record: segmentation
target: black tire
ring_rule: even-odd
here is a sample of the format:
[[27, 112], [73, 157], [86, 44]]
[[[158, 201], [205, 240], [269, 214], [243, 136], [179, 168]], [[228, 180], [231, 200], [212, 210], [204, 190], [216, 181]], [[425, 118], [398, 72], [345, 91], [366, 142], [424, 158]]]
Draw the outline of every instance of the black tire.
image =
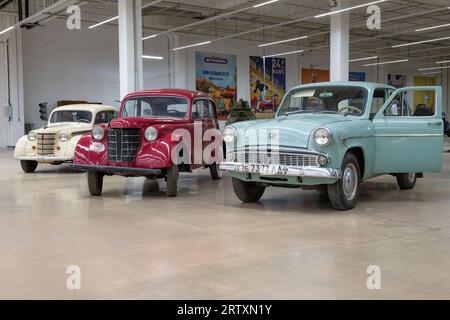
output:
[[243, 181], [236, 178], [232, 178], [232, 182], [234, 191], [236, 195], [242, 202], [246, 203], [253, 202], [257, 202], [263, 195], [265, 191], [266, 187], [261, 185], [260, 183]]
[[404, 173], [400, 174], [397, 174], [396, 177], [398, 185], [399, 186], [401, 190], [409, 190], [414, 188], [416, 184], [417, 178], [417, 174], [413, 173], [407, 174], [409, 173]]
[[177, 197], [178, 185], [179, 171], [177, 166], [176, 165], [172, 165], [172, 167], [168, 169], [167, 170], [166, 176], [167, 184], [167, 188], [166, 193], [168, 197]]
[[103, 187], [103, 183], [104, 173], [96, 171], [89, 171], [87, 172], [88, 184], [89, 191], [92, 197], [93, 196], [100, 196], [102, 192]]
[[33, 173], [36, 169], [38, 165], [38, 162], [34, 161], [25, 160], [21, 160], [20, 162], [22, 169], [25, 173]]
[[213, 180], [220, 180], [222, 177], [222, 173], [219, 169], [219, 165], [215, 163], [211, 165], [210, 164], [209, 168], [211, 176]]
[[342, 172], [342, 178], [333, 185], [328, 185], [328, 196], [331, 203], [334, 208], [340, 210], [348, 210], [354, 208], [357, 202], [359, 197], [361, 177], [360, 171], [360, 167], [357, 157], [352, 153], [347, 153], [344, 158], [341, 166]]

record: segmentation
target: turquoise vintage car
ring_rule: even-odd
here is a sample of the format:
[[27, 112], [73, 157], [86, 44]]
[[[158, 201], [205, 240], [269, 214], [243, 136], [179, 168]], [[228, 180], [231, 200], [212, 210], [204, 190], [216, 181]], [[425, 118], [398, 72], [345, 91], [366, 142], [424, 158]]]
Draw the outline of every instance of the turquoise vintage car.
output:
[[242, 202], [257, 202], [268, 186], [326, 190], [332, 205], [337, 209], [346, 210], [354, 207], [358, 199], [361, 181], [386, 174], [394, 175], [401, 189], [413, 189], [417, 178], [422, 178], [424, 172], [440, 172], [442, 165], [443, 138], [442, 101], [442, 88], [436, 86], [395, 88], [383, 84], [360, 82], [329, 82], [304, 85], [293, 88], [286, 94], [274, 119], [239, 122], [224, 128], [223, 136], [227, 149], [225, 159], [220, 165], [220, 169], [228, 172], [232, 176], [234, 192]]

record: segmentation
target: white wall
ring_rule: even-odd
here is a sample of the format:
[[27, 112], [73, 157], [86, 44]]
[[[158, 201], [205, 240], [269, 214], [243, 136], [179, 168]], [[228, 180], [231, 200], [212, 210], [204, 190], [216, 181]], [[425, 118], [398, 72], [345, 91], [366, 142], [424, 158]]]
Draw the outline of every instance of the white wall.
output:
[[[24, 123], [23, 96], [22, 73], [22, 67], [21, 30], [16, 29], [0, 36], [0, 148], [10, 146], [14, 146], [16, 142], [23, 133]], [[4, 109], [8, 104], [7, 49], [6, 41], [9, 41], [9, 60], [10, 82], [10, 100], [12, 108], [12, 116], [9, 120], [4, 114]], [[16, 17], [10, 14], [0, 13], [0, 30], [3, 30], [15, 24], [16, 22]]]

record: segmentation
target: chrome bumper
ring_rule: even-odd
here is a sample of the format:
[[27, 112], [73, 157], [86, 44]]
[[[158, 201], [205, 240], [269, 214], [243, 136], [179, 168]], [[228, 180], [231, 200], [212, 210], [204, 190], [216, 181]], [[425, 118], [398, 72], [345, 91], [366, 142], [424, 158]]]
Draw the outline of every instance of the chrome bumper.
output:
[[[263, 176], [285, 176], [306, 177], [317, 178], [336, 179], [340, 179], [342, 175], [341, 169], [324, 168], [318, 167], [310, 167], [284, 166], [282, 164], [283, 172], [286, 173], [281, 175], [269, 174], [260, 174]], [[240, 170], [243, 166], [248, 164], [241, 163], [229, 162], [223, 162], [219, 165], [219, 169], [223, 171], [227, 171], [245, 174], [247, 173], [244, 171]], [[260, 173], [255, 173], [247, 172], [250, 174], [258, 174]]]
[[21, 160], [33, 161], [40, 162], [68, 162], [73, 160], [73, 157], [69, 156], [64, 157], [46, 156], [19, 156], [21, 157], [16, 157], [16, 159]]

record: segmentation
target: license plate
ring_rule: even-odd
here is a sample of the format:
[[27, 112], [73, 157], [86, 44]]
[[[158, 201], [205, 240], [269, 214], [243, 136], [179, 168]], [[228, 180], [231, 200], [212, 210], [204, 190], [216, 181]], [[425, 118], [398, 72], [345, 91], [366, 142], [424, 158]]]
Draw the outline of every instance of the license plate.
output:
[[277, 165], [272, 165], [250, 164], [244, 164], [240, 166], [238, 166], [236, 171], [240, 173], [257, 173], [263, 175], [286, 175], [287, 173], [287, 169], [285, 166]]

